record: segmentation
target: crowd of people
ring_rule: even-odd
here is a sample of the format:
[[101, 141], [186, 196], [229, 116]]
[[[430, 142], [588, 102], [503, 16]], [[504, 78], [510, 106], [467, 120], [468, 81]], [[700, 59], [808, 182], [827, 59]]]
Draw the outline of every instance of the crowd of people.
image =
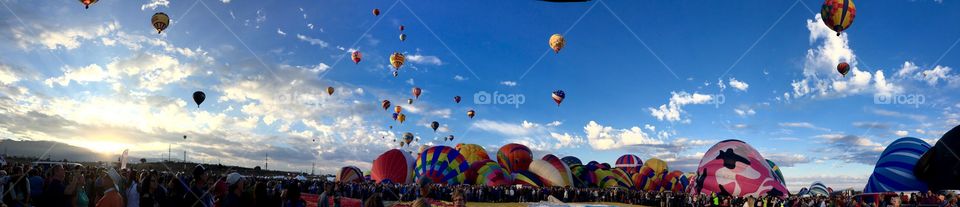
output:
[[346, 206], [346, 201], [351, 200], [357, 205], [376, 207], [389, 205], [404, 206], [465, 206], [467, 202], [510, 203], [523, 202], [570, 202], [581, 203], [604, 202], [632, 204], [647, 206], [682, 206], [809, 207], [926, 206], [957, 207], [958, 196], [951, 194], [937, 194], [933, 192], [894, 195], [875, 201], [855, 198], [847, 194], [838, 194], [829, 197], [789, 196], [785, 198], [773, 197], [736, 197], [704, 194], [696, 195], [672, 192], [650, 192], [613, 188], [592, 188], [511, 186], [443, 185], [430, 183], [428, 179], [422, 179], [413, 184], [341, 183], [320, 179], [242, 175], [236, 172], [212, 172], [200, 164], [187, 173], [177, 173], [155, 169], [132, 169], [114, 170], [114, 168], [53, 165], [46, 167], [39, 167], [28, 164], [9, 164], [0, 169], [0, 207], [45, 207], [136, 207], [186, 206], [217, 207], [257, 207], [262, 206], [303, 207], [307, 206], [306, 194], [318, 195], [310, 202], [319, 207], [334, 206]]

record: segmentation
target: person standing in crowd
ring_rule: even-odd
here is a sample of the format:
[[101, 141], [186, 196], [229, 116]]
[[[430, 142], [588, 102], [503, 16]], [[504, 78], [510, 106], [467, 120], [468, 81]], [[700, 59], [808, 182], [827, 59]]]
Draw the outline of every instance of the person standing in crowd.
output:
[[418, 181], [418, 185], [420, 186], [419, 197], [415, 200], [414, 204], [415, 203], [419, 202], [424, 203], [429, 206], [429, 204], [433, 200], [428, 197], [430, 195], [431, 189], [431, 180], [428, 178], [422, 178]]
[[293, 182], [288, 184], [285, 190], [283, 201], [283, 207], [306, 207], [306, 202], [302, 199], [298, 182]]
[[139, 183], [136, 172], [128, 169], [124, 173], [125, 177], [125, 181], [123, 186], [125, 186], [124, 194], [126, 197], [126, 207], [137, 207], [140, 205], [139, 198], [140, 200], [139, 191]]
[[4, 194], [4, 202], [7, 206], [14, 207], [26, 207], [30, 205], [30, 181], [28, 176], [24, 174], [24, 167], [18, 165], [13, 168], [12, 173], [13, 173], [8, 182], [8, 187]]
[[452, 198], [452, 202], [454, 207], [464, 207], [466, 206], [466, 202], [462, 191], [458, 190], [457, 190], [453, 192]]
[[101, 176], [100, 181], [101, 188], [105, 189], [101, 198], [97, 201], [96, 207], [123, 207], [123, 198], [117, 190], [115, 182], [120, 180], [122, 178], [117, 171], [113, 168], [109, 168], [105, 174]]
[[228, 193], [222, 201], [220, 207], [241, 207], [243, 203], [241, 197], [245, 188], [244, 182], [242, 182], [243, 175], [235, 172], [227, 175], [226, 180], [226, 184], [228, 187]]
[[71, 199], [71, 202], [73, 202], [73, 206], [78, 207], [90, 207], [90, 202], [89, 196], [87, 192], [87, 184], [86, 179], [83, 173], [78, 172], [73, 178], [70, 184], [71, 186], [67, 188], [73, 191], [74, 198]]
[[329, 198], [332, 193], [332, 185], [328, 183], [323, 185], [323, 192], [321, 193], [317, 202], [318, 202], [318, 207], [329, 207]]
[[209, 178], [206, 172], [206, 169], [201, 165], [197, 165], [192, 172], [194, 181], [190, 183], [191, 185], [190, 190], [186, 192], [183, 199], [187, 201], [186, 206], [203, 207], [214, 207], [213, 197], [209, 190], [208, 180]]
[[52, 175], [50, 181], [46, 186], [45, 193], [42, 198], [44, 202], [42, 206], [61, 207], [68, 207], [69, 200], [65, 193], [66, 188], [64, 184], [65, 176], [65, 171], [62, 165], [55, 165], [52, 169]]

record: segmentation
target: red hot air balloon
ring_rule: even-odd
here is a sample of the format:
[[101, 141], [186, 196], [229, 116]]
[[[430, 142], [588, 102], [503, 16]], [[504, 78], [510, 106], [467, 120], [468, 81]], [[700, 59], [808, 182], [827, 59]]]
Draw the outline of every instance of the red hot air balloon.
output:
[[418, 99], [422, 92], [421, 88], [417, 87], [413, 87], [415, 88], [412, 88], [412, 93], [415, 97], [416, 98]]
[[361, 61], [362, 57], [362, 53], [361, 55], [360, 51], [353, 51], [351, 55], [352, 60], [357, 64]]
[[456, 103], [460, 103], [461, 99], [461, 97], [460, 96], [456, 96], [455, 95], [454, 100]]
[[375, 159], [373, 162], [371, 173], [371, 178], [378, 183], [382, 183], [409, 184], [413, 182], [414, 178], [414, 172], [413, 170], [416, 159], [409, 154], [397, 149], [392, 149], [385, 152]]
[[399, 29], [401, 32], [405, 30], [405, 26], [404, 25], [400, 25], [399, 28]]
[[514, 143], [510, 143], [501, 147], [498, 152], [497, 157], [498, 163], [505, 168], [508, 172], [514, 172], [520, 170], [527, 171], [532, 160], [532, 151], [526, 146], [519, 144]]
[[837, 70], [842, 76], [843, 78], [849, 72], [850, 68], [849, 64], [845, 62], [842, 62], [837, 65]]
[[372, 12], [375, 16], [379, 16], [380, 12], [380, 10], [375, 8], [375, 10], [374, 8]]

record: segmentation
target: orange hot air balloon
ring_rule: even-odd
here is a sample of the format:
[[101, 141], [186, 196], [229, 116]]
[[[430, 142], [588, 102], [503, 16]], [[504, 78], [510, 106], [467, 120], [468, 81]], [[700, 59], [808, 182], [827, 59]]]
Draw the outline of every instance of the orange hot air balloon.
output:
[[353, 51], [351, 55], [352, 60], [357, 64], [361, 61], [362, 57], [362, 54], [358, 51]]
[[380, 10], [375, 8], [375, 10], [374, 8], [372, 12], [375, 16], [379, 16], [380, 12]]
[[467, 116], [472, 119], [475, 115], [475, 111], [474, 110], [470, 110], [468, 111], [467, 112]]
[[329, 94], [327, 95], [331, 95], [333, 94], [335, 89], [332, 87], [328, 87], [326, 90], [326, 92]]
[[849, 72], [850, 68], [849, 64], [845, 62], [842, 62], [837, 65], [837, 70], [842, 76], [843, 78]]
[[550, 37], [549, 42], [549, 46], [557, 53], [564, 47], [566, 43], [564, 37], [560, 34], [554, 34]]
[[97, 0], [79, 0], [85, 7], [85, 9], [89, 9], [89, 6], [99, 1]]
[[396, 106], [395, 107], [395, 113], [401, 113], [402, 111], [402, 107], [398, 105]]
[[406, 119], [406, 115], [404, 114], [399, 114], [398, 119], [397, 119], [400, 123], [401, 125]]
[[416, 98], [418, 99], [422, 91], [421, 88], [417, 87], [413, 87], [415, 88], [412, 88], [412, 93], [415, 97]]
[[404, 64], [405, 60], [405, 59], [404, 55], [398, 52], [394, 52], [390, 57], [390, 62], [392, 66], [396, 69], [398, 69]]

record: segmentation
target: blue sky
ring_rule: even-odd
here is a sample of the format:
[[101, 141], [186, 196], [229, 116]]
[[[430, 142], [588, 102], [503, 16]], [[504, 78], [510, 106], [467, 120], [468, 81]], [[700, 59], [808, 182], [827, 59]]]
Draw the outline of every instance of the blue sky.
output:
[[[709, 145], [725, 139], [742, 139], [779, 164], [792, 191], [819, 179], [836, 189], [863, 186], [880, 151], [897, 137], [914, 136], [932, 143], [958, 121], [960, 76], [952, 69], [960, 63], [960, 53], [952, 50], [960, 37], [960, 7], [956, 2], [920, 1], [858, 2], [855, 24], [838, 38], [818, 20], [820, 1], [753, 1], [738, 3], [690, 1], [551, 3], [536, 1], [488, 3], [437, 1], [288, 1], [102, 1], [85, 10], [75, 0], [58, 3], [15, 0], [3, 0], [0, 40], [0, 105], [8, 122], [0, 123], [0, 136], [13, 139], [58, 141], [112, 154], [129, 148], [134, 156], [165, 157], [168, 145], [196, 159], [251, 166], [262, 164], [263, 154], [271, 153], [271, 168], [309, 172], [313, 161], [326, 173], [348, 164], [367, 169], [376, 155], [397, 145], [392, 138], [409, 131], [421, 138], [418, 145], [454, 145], [461, 142], [482, 144], [490, 152], [509, 142], [526, 143], [539, 156], [550, 153], [613, 163], [618, 156], [628, 153], [664, 159], [675, 169], [692, 171]], [[473, 96], [482, 92], [524, 97], [521, 104], [479, 104]], [[400, 125], [378, 106], [384, 98], [403, 106], [409, 120]], [[160, 35], [151, 28], [148, 18], [157, 11], [171, 15], [171, 26]], [[409, 58], [395, 79], [389, 70], [388, 56], [399, 51]], [[568, 45], [557, 55], [546, 44], [553, 33], [564, 33]], [[854, 69], [843, 79], [833, 69], [840, 60], [850, 62]], [[208, 98], [198, 109], [190, 97], [195, 90], [204, 90]], [[564, 90], [568, 96], [558, 108], [550, 97], [550, 91]], [[405, 104], [414, 85], [425, 91], [412, 105]], [[354, 65], [348, 52], [360, 50], [365, 58]], [[398, 26], [406, 26], [407, 41], [400, 42]], [[427, 125], [436, 120], [443, 126], [436, 134]], [[322, 93], [328, 85], [338, 89], [332, 97]], [[456, 136], [455, 143], [433, 139], [448, 135]], [[464, 114], [472, 108], [478, 112], [472, 120]], [[451, 101], [456, 94], [464, 98], [458, 105]], [[373, 8], [381, 9], [378, 17], [371, 14]]]

